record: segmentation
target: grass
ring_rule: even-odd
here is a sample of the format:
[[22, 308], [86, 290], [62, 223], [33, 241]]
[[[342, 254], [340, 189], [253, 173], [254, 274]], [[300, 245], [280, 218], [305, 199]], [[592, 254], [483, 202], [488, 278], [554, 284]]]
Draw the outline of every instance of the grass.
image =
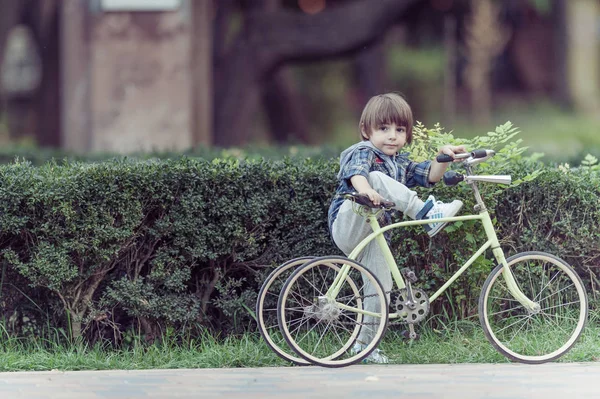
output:
[[[134, 344], [126, 349], [116, 350], [104, 345], [87, 346], [83, 344], [69, 345], [38, 341], [26, 341], [13, 338], [0, 343], [0, 371], [84, 370], [135, 369], [150, 369], [246, 367], [289, 366], [290, 364], [277, 357], [267, 346], [257, 333], [248, 333], [240, 337], [230, 337], [220, 341], [206, 333], [196, 340], [177, 345], [165, 340], [154, 345]], [[448, 324], [443, 331], [425, 328], [418, 341], [408, 342], [403, 339], [397, 327], [391, 329], [380, 346], [390, 358], [390, 362], [396, 364], [483, 363], [504, 363], [508, 361], [487, 342], [478, 323], [470, 321], [459, 321]], [[597, 361], [600, 357], [600, 327], [591, 323], [573, 349], [558, 361], [565, 362]]]
[[[386, 336], [386, 340], [381, 347], [389, 356], [391, 362], [401, 364], [454, 363], [505, 363], [510, 362], [505, 357], [495, 350], [493, 346], [487, 341], [478, 323], [468, 322], [457, 322], [451, 327], [451, 331], [437, 331], [425, 330], [418, 341], [411, 342], [401, 342], [398, 333], [393, 332]], [[600, 359], [600, 328], [594, 325], [590, 325], [586, 329], [574, 347], [565, 355], [557, 361], [563, 362], [575, 362], [596, 361]]]
[[151, 345], [136, 343], [125, 349], [117, 350], [107, 345], [64, 344], [34, 343], [30, 341], [13, 340], [0, 345], [0, 371], [15, 371], [70, 370], [151, 369], [244, 367], [255, 367], [283, 365], [287, 364], [270, 351], [256, 334], [248, 334], [241, 337], [218, 341], [208, 334], [204, 334], [200, 339], [180, 345], [176, 345], [166, 342]]

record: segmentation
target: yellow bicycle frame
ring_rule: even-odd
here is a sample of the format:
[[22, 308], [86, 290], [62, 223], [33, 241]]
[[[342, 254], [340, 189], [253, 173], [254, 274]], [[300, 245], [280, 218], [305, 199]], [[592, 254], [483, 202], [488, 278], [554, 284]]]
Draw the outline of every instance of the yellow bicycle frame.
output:
[[[481, 220], [488, 239], [471, 258], [451, 276], [451, 278], [430, 297], [430, 303], [435, 300], [480, 256], [490, 247], [497, 262], [503, 265], [503, 274], [509, 290], [512, 294], [522, 305], [531, 310], [535, 309], [537, 305], [520, 290], [508, 266], [504, 253], [501, 248], [489, 214], [487, 210], [483, 210], [477, 215], [469, 215], [435, 219], [435, 223], [442, 222], [455, 222], [473, 220]], [[382, 228], [378, 221], [378, 215], [383, 210], [375, 211], [368, 210], [367, 220], [373, 231], [370, 235], [360, 242], [348, 257], [354, 261], [371, 241], [375, 240], [381, 249], [396, 285], [400, 289], [405, 288], [406, 285], [383, 233], [395, 228], [427, 224], [432, 223], [432, 220], [417, 220], [395, 223]], [[332, 285], [325, 295], [332, 300], [336, 298], [349, 271], [350, 267], [346, 265], [341, 268]], [[343, 306], [346, 308], [357, 313], [368, 313], [362, 310]], [[396, 314], [390, 314], [391, 319], [399, 316]]]

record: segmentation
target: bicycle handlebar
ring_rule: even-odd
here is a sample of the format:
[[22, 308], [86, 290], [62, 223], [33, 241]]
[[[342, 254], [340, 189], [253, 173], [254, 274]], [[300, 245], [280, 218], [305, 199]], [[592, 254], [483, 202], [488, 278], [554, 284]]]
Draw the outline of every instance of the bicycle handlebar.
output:
[[[465, 181], [470, 184], [478, 181], [502, 184], [511, 184], [511, 179], [510, 175], [463, 175], [454, 171], [448, 171], [444, 173], [443, 178], [444, 183], [448, 186], [454, 186], [460, 182]], [[445, 154], [440, 155], [435, 159], [439, 162], [450, 162], [459, 159], [466, 159], [462, 162], [467, 166], [467, 172], [471, 173], [470, 166], [484, 161], [496, 153], [492, 150], [479, 149], [468, 153], [455, 154], [454, 158]]]
[[356, 192], [347, 192], [342, 195], [347, 199], [349, 199], [361, 205], [366, 206], [370, 208], [375, 208], [390, 209], [395, 207], [395, 203], [390, 201], [384, 200], [378, 205], [376, 205], [370, 200], [368, 196], [364, 194], [360, 194]]
[[487, 157], [495, 154], [496, 153], [492, 150], [479, 149], [473, 151], [469, 153], [463, 153], [457, 154], [453, 157], [449, 155], [445, 154], [438, 155], [436, 158], [436, 161], [442, 163], [453, 162], [454, 160], [461, 159], [471, 158], [475, 159]]
[[444, 173], [443, 178], [444, 184], [448, 186], [453, 186], [464, 180], [464, 175], [461, 174], [454, 171], [448, 171]]

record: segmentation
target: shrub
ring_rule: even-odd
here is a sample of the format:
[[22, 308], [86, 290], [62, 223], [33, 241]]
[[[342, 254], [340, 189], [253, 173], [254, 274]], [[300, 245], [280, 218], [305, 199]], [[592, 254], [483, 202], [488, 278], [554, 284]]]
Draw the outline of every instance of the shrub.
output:
[[[327, 231], [327, 209], [336, 185], [337, 159], [240, 160], [235, 158], [206, 160], [183, 157], [176, 159], [122, 159], [96, 163], [66, 162], [59, 165], [52, 161], [36, 168], [26, 161], [0, 166], [0, 252], [2, 264], [0, 295], [5, 319], [33, 310], [48, 328], [65, 328], [76, 338], [121, 340], [128, 329], [137, 328], [150, 340], [169, 328], [188, 332], [196, 326], [212, 328], [213, 332], [226, 334], [252, 328], [252, 311], [259, 287], [273, 267], [296, 256], [340, 254], [332, 244]], [[494, 216], [502, 242], [509, 254], [531, 249], [550, 251], [574, 264], [595, 293], [600, 235], [595, 229], [600, 219], [600, 206], [597, 199], [600, 189], [597, 162], [590, 158], [579, 168], [544, 167], [537, 156], [524, 156], [512, 126], [508, 124], [485, 136], [465, 143], [470, 148], [495, 148], [499, 155], [480, 167], [480, 173], [512, 174], [515, 184], [509, 188], [481, 184], [482, 192]], [[396, 230], [391, 243], [400, 264], [417, 270], [421, 288], [439, 287], [483, 242], [483, 232], [470, 221], [452, 226], [430, 241], [420, 228]], [[455, 318], [474, 315], [480, 285], [494, 265], [489, 254], [478, 260], [435, 306], [434, 310]], [[424, 136], [410, 149], [416, 157], [428, 155], [439, 142], [461, 142], [437, 127], [427, 130], [420, 124], [414, 132]], [[441, 184], [431, 190], [439, 199], [462, 198], [467, 210], [474, 204], [467, 186], [445, 187]]]
[[74, 163], [59, 165], [51, 163], [37, 169], [27, 163], [18, 163], [0, 168], [1, 253], [4, 266], [24, 277], [32, 287], [45, 290], [59, 298], [70, 321], [74, 336], [81, 335], [84, 327], [127, 326], [130, 318], [139, 318], [151, 336], [159, 324], [201, 322], [226, 331], [229, 327], [220, 309], [211, 306], [216, 286], [227, 286], [229, 279], [248, 280], [255, 284], [254, 274], [297, 254], [324, 254], [334, 251], [327, 235], [325, 213], [334, 182], [330, 167], [308, 160], [299, 165], [288, 162], [217, 160], [211, 161], [182, 159], [162, 161], [120, 161], [90, 164]]

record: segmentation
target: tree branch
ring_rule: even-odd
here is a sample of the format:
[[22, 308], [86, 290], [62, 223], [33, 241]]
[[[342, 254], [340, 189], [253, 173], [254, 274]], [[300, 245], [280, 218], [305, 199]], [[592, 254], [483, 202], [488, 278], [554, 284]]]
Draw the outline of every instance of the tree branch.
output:
[[301, 13], [284, 10], [269, 13], [261, 12], [253, 12], [247, 19], [248, 44], [255, 48], [261, 62], [261, 69], [267, 71], [282, 62], [319, 60], [336, 57], [358, 50], [381, 37], [385, 31], [395, 23], [417, 0], [364, 0], [358, 1], [310, 16]]
[[275, 72], [277, 68], [284, 63], [298, 61], [322, 60], [360, 51], [365, 46], [381, 37], [417, 0], [361, 0], [310, 16], [298, 12], [253, 10], [248, 14], [244, 26], [235, 41], [228, 56], [219, 61], [214, 89], [215, 97], [215, 129], [214, 144], [221, 146], [244, 143], [248, 132], [249, 119], [255, 109], [257, 88], [264, 78]]

